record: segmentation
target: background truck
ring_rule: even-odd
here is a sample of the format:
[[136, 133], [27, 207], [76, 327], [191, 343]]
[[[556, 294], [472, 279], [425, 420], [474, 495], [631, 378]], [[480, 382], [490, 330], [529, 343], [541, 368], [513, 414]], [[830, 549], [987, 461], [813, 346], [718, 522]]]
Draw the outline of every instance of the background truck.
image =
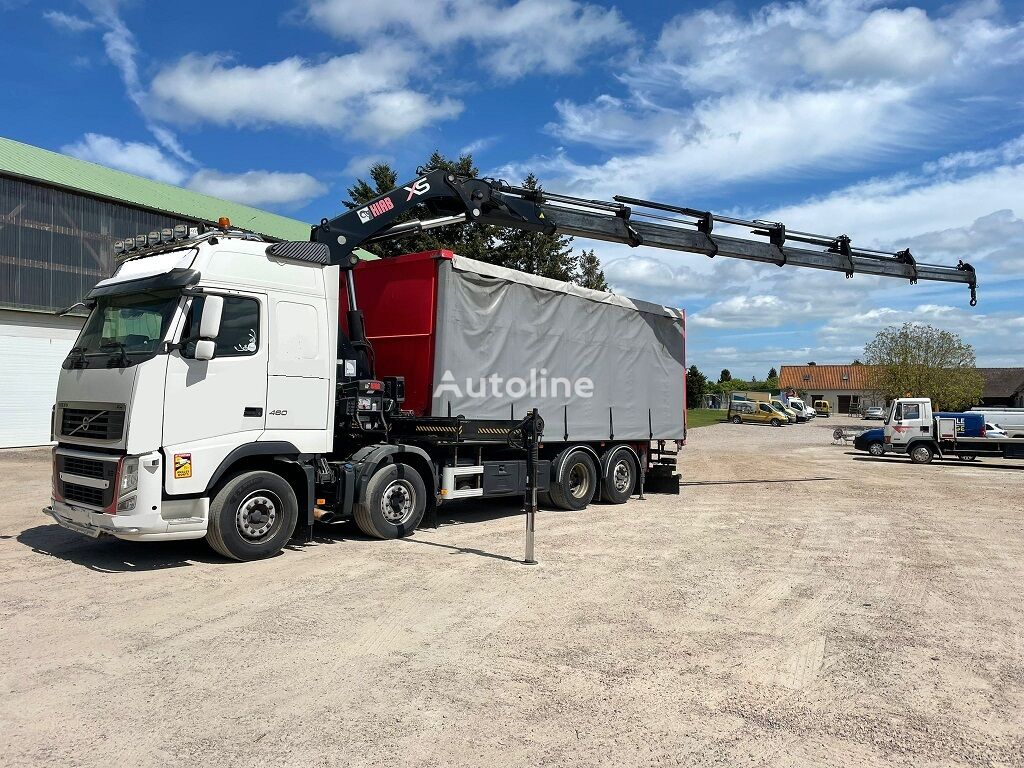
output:
[[973, 412], [933, 412], [930, 398], [900, 398], [892, 403], [884, 428], [885, 450], [908, 455], [914, 463], [930, 463], [935, 457], [944, 458], [955, 456], [968, 461], [982, 456], [1015, 459], [1024, 458], [1024, 438], [994, 438], [986, 435], [986, 423], [984, 414]]
[[[854, 249], [847, 238], [787, 232], [781, 224], [715, 217], [711, 213], [627, 198], [609, 202], [573, 198], [432, 170], [369, 203], [313, 227], [309, 242], [270, 243], [229, 226], [154, 231], [114, 245], [120, 256], [115, 274], [90, 292], [91, 314], [62, 369], [55, 408], [52, 503], [44, 511], [65, 527], [93, 536], [108, 534], [131, 540], [206, 538], [215, 551], [243, 561], [278, 553], [300, 524], [352, 518], [366, 534], [382, 538], [404, 537], [449, 499], [546, 492], [556, 507], [579, 510], [596, 497], [620, 504], [636, 491], [657, 486], [679, 493], [673, 451], [685, 437], [684, 315], [678, 311], [438, 253], [361, 264], [354, 249], [373, 242], [466, 221], [778, 264], [967, 284], [976, 303], [974, 268], [918, 265], [908, 252], [889, 254]], [[717, 222], [751, 228], [764, 242], [721, 235], [713, 230]], [[567, 393], [553, 379], [589, 380], [594, 389]], [[505, 385], [501, 397], [479, 388], [486, 373], [486, 386]], [[821, 251], [794, 246], [788, 241], [824, 247]], [[424, 209], [431, 218], [407, 218]]]

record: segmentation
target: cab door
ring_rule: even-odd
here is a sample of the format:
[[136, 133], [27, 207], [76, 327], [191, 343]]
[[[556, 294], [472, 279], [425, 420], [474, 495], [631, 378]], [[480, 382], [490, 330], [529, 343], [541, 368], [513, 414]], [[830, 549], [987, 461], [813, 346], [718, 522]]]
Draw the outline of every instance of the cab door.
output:
[[214, 359], [207, 361], [195, 360], [192, 354], [202, 312], [203, 296], [194, 297], [184, 319], [179, 346], [168, 355], [163, 428], [167, 488], [170, 493], [191, 493], [205, 490], [207, 481], [227, 454], [239, 446], [256, 441], [265, 429], [268, 380], [268, 316], [266, 294], [233, 292], [223, 294], [224, 304]]

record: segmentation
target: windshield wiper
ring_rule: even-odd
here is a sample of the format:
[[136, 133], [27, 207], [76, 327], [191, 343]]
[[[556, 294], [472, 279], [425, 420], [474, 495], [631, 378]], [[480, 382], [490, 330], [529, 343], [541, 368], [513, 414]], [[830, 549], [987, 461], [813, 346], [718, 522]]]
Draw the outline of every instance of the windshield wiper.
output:
[[[127, 355], [125, 344], [118, 341], [112, 340], [100, 344], [99, 348], [101, 351], [107, 349], [117, 349], [119, 353], [119, 363], [121, 367], [126, 367], [131, 364]], [[112, 358], [110, 362], [114, 361]]]
[[70, 367], [84, 367], [86, 362], [84, 353], [86, 348], [82, 346], [73, 346], [69, 352], [67, 358]]

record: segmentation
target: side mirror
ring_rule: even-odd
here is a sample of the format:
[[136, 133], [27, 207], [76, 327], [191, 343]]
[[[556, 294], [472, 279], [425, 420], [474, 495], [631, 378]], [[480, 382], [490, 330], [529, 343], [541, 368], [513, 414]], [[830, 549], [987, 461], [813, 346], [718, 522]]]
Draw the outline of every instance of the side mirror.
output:
[[208, 361], [214, 359], [216, 348], [216, 344], [213, 340], [203, 339], [195, 342], [195, 347], [193, 355], [193, 359], [200, 361]]
[[[204, 303], [200, 322], [199, 335], [200, 339], [216, 339], [219, 333], [221, 322], [224, 300], [221, 296], [208, 295], [204, 297]], [[210, 358], [200, 358], [203, 359], [212, 359], [212, 353]]]

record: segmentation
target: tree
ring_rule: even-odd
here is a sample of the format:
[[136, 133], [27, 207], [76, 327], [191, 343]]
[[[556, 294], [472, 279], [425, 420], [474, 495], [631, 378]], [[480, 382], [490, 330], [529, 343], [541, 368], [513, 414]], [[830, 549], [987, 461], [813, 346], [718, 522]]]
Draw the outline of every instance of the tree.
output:
[[865, 361], [874, 367], [871, 385], [881, 394], [888, 398], [909, 396], [930, 398], [935, 409], [962, 409], [979, 403], [983, 389], [983, 380], [975, 367], [976, 360], [973, 348], [956, 334], [926, 325], [907, 323], [901, 326], [891, 326], [880, 331], [865, 348]]
[[582, 250], [578, 262], [578, 282], [582, 287], [605, 291], [609, 290], [603, 271], [600, 267], [600, 263], [593, 249], [588, 250]]
[[[578, 282], [577, 257], [573, 255], [572, 236], [554, 235], [513, 228], [501, 229], [495, 250], [503, 265], [530, 273], [563, 281]], [[535, 175], [530, 173], [523, 182], [522, 186], [528, 189], [538, 189], [539, 183]]]
[[856, 359], [850, 364], [853, 366], [859, 366], [864, 364], [859, 360], [861, 359]]
[[767, 377], [767, 380], [778, 379], [779, 374], [775, 367], [771, 367]]
[[[513, 228], [500, 228], [468, 222], [463, 224], [442, 227], [402, 238], [368, 245], [365, 249], [385, 258], [405, 253], [435, 250], [450, 250], [467, 257], [599, 290], [609, 290], [595, 250], [584, 250], [577, 256], [572, 249], [573, 237], [564, 235], [552, 235]], [[370, 166], [368, 180], [361, 178], [347, 190], [349, 199], [344, 203], [349, 210], [364, 206], [368, 202], [394, 189], [400, 183], [398, 174], [388, 163], [378, 162]], [[435, 150], [424, 166], [432, 169], [439, 168], [461, 176], [480, 176], [471, 154], [464, 154], [453, 160]], [[422, 205], [417, 210], [407, 213], [394, 220], [399, 223], [423, 216]], [[536, 190], [540, 185], [536, 176], [530, 172], [521, 185]]]
[[732, 381], [732, 375], [728, 369], [723, 369], [720, 374], [718, 382], [720, 383]]
[[686, 406], [690, 409], [699, 408], [703, 407], [704, 399], [707, 389], [707, 378], [695, 365], [691, 365], [686, 374]]

